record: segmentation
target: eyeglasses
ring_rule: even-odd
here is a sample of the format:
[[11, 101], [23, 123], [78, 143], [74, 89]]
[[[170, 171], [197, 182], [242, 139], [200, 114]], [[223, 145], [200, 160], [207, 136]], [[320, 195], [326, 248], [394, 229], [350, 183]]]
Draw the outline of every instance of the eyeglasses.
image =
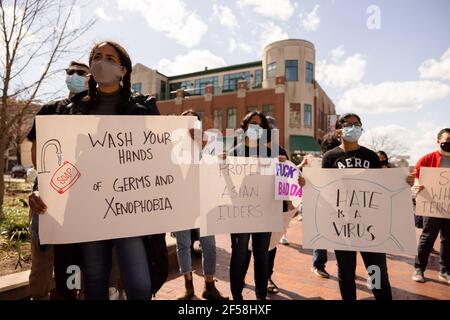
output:
[[83, 70], [67, 69], [66, 70], [67, 75], [73, 75], [75, 73], [80, 76], [84, 76], [88, 73], [87, 72]]
[[361, 129], [362, 125], [362, 124], [358, 122], [356, 123], [343, 123], [342, 126], [343, 128], [355, 126], [356, 127], [360, 127]]

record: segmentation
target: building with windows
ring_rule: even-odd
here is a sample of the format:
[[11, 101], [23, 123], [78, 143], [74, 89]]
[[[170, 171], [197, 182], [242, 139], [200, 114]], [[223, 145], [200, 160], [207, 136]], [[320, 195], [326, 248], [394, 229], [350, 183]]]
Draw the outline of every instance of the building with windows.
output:
[[139, 93], [155, 95], [158, 99], [158, 108], [163, 115], [180, 115], [184, 110], [193, 109], [201, 115], [204, 129], [216, 128], [226, 134], [225, 130], [239, 127], [241, 119], [249, 112], [256, 110], [275, 117], [280, 133], [280, 142], [290, 154], [295, 152], [308, 153], [320, 151], [319, 143], [324, 134], [328, 131], [330, 119], [336, 114], [335, 105], [315, 80], [315, 47], [310, 41], [290, 39], [274, 42], [265, 47], [262, 60], [258, 61], [202, 71], [168, 77], [141, 64], [135, 65], [131, 76], [133, 89]]

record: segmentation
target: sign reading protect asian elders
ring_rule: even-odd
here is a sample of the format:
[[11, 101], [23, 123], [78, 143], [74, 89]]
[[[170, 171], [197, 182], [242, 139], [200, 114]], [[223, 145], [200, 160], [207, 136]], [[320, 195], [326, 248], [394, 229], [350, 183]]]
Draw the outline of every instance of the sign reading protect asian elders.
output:
[[433, 168], [423, 167], [420, 171], [419, 183], [425, 187], [424, 189], [417, 194], [416, 201], [416, 215], [426, 216], [450, 219], [450, 168]]
[[341, 250], [415, 255], [417, 251], [410, 186], [406, 183], [407, 169], [328, 169], [305, 168], [303, 172], [306, 182], [303, 198], [304, 203], [303, 212], [303, 243], [305, 248]]
[[194, 227], [199, 216], [199, 178], [198, 165], [185, 165], [174, 162], [172, 158], [172, 150], [176, 149], [179, 138], [189, 134], [188, 129], [194, 127], [195, 117], [131, 116], [58, 116], [36, 116], [37, 134], [37, 158], [39, 190], [41, 197], [48, 207], [47, 213], [40, 216], [40, 241], [44, 244], [74, 243], [145, 235], [190, 229]]
[[282, 201], [274, 199], [274, 160], [264, 159], [236, 157], [227, 157], [225, 161], [215, 161], [209, 156], [204, 156], [200, 169], [200, 180], [201, 190], [200, 199], [201, 225], [200, 232], [201, 236], [220, 234], [283, 231]]

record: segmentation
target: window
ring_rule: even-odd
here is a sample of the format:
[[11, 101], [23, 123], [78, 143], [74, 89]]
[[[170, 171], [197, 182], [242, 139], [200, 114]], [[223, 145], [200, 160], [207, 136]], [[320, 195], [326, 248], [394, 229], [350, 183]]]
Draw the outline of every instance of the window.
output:
[[271, 116], [275, 118], [275, 116], [274, 107], [275, 106], [267, 104], [269, 105], [263, 105], [263, 112], [265, 116]]
[[311, 127], [312, 125], [312, 106], [308, 104], [305, 104], [304, 107], [304, 126], [307, 127]]
[[277, 71], [277, 69], [276, 62], [273, 62], [267, 65], [267, 78], [272, 78], [276, 77]]
[[166, 99], [166, 95], [167, 83], [165, 81], [161, 81], [160, 98], [161, 100], [165, 100]]
[[254, 112], [254, 111], [258, 111], [258, 108], [255, 106], [251, 106], [247, 107], [247, 113]]
[[285, 75], [286, 81], [298, 81], [298, 61], [296, 60], [286, 60], [285, 63]]
[[236, 123], [237, 117], [236, 119], [237, 113], [236, 108], [230, 108], [226, 111], [228, 112], [227, 116], [227, 128], [235, 129], [234, 128], [236, 127]]
[[255, 77], [254, 88], [261, 88], [262, 86], [263, 77], [263, 73], [262, 69], [258, 69], [256, 70], [255, 71]]
[[170, 99], [172, 99], [176, 98], [176, 91], [179, 89], [181, 89], [181, 82], [177, 82], [175, 83], [171, 83], [169, 87], [170, 93]]
[[223, 80], [223, 92], [227, 92], [236, 91], [238, 88], [238, 84], [239, 80], [246, 80], [248, 85], [249, 86], [251, 82], [251, 76], [250, 72], [239, 72], [241, 73], [228, 74], [224, 75]]
[[211, 77], [199, 79], [195, 80], [195, 88], [194, 93], [197, 95], [204, 95], [206, 90], [205, 89], [207, 85], [212, 84], [214, 87], [214, 94], [217, 95], [218, 93], [218, 78], [216, 75], [215, 77]]
[[142, 92], [141, 93], [142, 89], [142, 83], [136, 83], [132, 85], [132, 90], [136, 92], [137, 93], [141, 94]]
[[312, 63], [308, 62], [306, 62], [306, 83], [308, 83], [312, 84], [314, 79], [314, 68]]
[[213, 116], [214, 118], [214, 128], [221, 130], [222, 130], [222, 110], [214, 110]]
[[300, 113], [301, 105], [296, 103], [291, 103], [290, 106], [290, 111], [289, 118], [290, 128], [300, 128]]

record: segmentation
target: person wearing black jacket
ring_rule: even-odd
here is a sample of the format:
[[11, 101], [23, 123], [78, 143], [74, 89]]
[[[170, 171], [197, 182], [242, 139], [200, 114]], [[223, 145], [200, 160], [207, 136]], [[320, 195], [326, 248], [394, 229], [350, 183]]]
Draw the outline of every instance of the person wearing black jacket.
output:
[[[131, 88], [131, 79], [132, 65], [131, 60], [126, 50], [117, 43], [107, 41], [96, 44], [89, 54], [89, 62], [91, 73], [88, 84], [88, 93], [83, 99], [73, 102], [67, 106], [67, 114], [78, 115], [159, 115], [155, 98], [143, 96], [133, 96]], [[154, 285], [151, 280], [150, 268], [147, 255], [144, 237], [132, 237], [128, 238], [81, 243], [81, 253], [83, 262], [82, 267], [85, 295], [86, 300], [109, 300], [109, 277], [111, 269], [111, 263], [112, 247], [115, 247], [120, 269], [122, 282], [128, 299], [136, 299], [143, 300], [150, 299], [155, 290]], [[34, 200], [39, 213], [44, 213], [46, 208], [41, 199], [37, 197]]]
[[[32, 210], [30, 210], [30, 219], [32, 239], [32, 265], [29, 280], [31, 297], [36, 300], [43, 299], [47, 299], [50, 290], [50, 299], [55, 300], [63, 299], [66, 300], [72, 300], [76, 298], [76, 290], [72, 290], [67, 287], [66, 283], [68, 275], [66, 271], [68, 266], [79, 264], [79, 250], [78, 246], [70, 244], [66, 245], [43, 246], [39, 244], [39, 236], [38, 231], [39, 222], [38, 215]], [[68, 104], [81, 99], [87, 94], [87, 76], [89, 72], [89, 67], [85, 64], [80, 62], [72, 61], [66, 71], [66, 85], [69, 90], [69, 94], [67, 98], [47, 103], [40, 110], [36, 115], [46, 115], [63, 114]], [[32, 128], [27, 136], [28, 140], [32, 143], [32, 162], [36, 169], [36, 125], [34, 120]], [[55, 289], [51, 290], [53, 267], [55, 275]], [[36, 179], [33, 190], [37, 192], [38, 188]]]

